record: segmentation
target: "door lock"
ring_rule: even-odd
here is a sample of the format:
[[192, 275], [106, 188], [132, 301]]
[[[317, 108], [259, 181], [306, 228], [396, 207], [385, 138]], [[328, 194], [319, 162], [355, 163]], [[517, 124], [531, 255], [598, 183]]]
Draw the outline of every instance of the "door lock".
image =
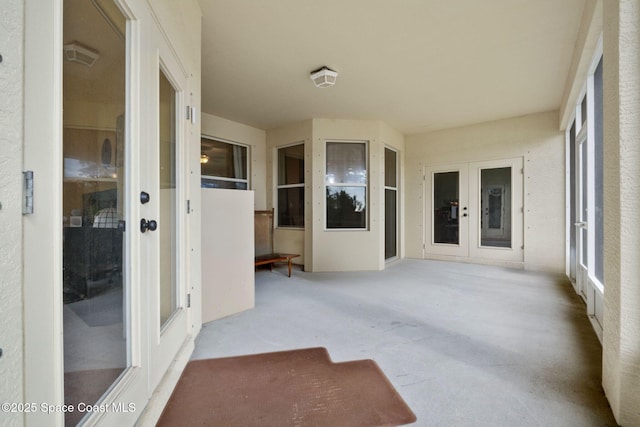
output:
[[145, 204], [149, 202], [150, 200], [150, 195], [146, 192], [142, 191], [140, 194], [140, 200], [141, 204]]
[[140, 221], [140, 231], [144, 234], [147, 230], [154, 231], [157, 229], [157, 223], [155, 220], [151, 220], [147, 221], [144, 217]]

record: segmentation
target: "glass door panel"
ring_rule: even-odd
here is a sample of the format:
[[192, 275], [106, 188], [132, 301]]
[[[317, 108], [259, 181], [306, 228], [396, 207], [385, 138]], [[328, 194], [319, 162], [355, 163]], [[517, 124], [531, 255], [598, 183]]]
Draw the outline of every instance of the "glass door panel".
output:
[[177, 236], [178, 232], [177, 223], [177, 193], [176, 116], [176, 90], [161, 69], [159, 76], [159, 95], [160, 105], [159, 128], [159, 165], [160, 187], [160, 211], [158, 219], [160, 235], [160, 284], [160, 322], [161, 328], [178, 307], [177, 282]]
[[[128, 284], [125, 268], [130, 256], [127, 245], [125, 190], [128, 186], [125, 171], [127, 159], [124, 127], [126, 111], [126, 18], [112, 0], [97, 2], [64, 2], [63, 38], [65, 43], [63, 69], [63, 208], [63, 286], [64, 390], [65, 404], [75, 407], [81, 402], [91, 406], [100, 400], [130, 364], [128, 316], [127, 308]], [[78, 424], [86, 412], [65, 412], [65, 424], [70, 426]], [[89, 67], [89, 60], [96, 61]]]
[[481, 237], [481, 246], [510, 248], [512, 243], [511, 234], [511, 174], [512, 172], [510, 166], [501, 168], [481, 169], [480, 174], [480, 205]]
[[452, 244], [457, 245], [460, 243], [459, 210], [459, 199], [460, 175], [458, 171], [453, 172], [442, 172], [433, 174], [433, 242], [439, 244]]

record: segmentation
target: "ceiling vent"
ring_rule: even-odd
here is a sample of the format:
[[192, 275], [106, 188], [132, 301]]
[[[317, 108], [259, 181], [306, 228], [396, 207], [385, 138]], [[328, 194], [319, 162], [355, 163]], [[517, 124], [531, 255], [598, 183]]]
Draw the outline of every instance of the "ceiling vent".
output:
[[73, 62], [77, 62], [89, 67], [93, 66], [95, 62], [99, 59], [99, 54], [95, 51], [74, 42], [64, 46], [64, 55], [66, 60]]
[[317, 70], [311, 72], [310, 78], [312, 79], [316, 87], [324, 88], [329, 87], [335, 85], [338, 73], [332, 70], [325, 66]]

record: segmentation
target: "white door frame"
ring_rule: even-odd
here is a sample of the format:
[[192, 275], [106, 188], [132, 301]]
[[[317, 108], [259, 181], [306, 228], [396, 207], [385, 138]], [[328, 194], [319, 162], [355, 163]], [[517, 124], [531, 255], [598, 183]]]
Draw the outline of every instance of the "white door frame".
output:
[[[524, 259], [524, 209], [523, 194], [524, 190], [523, 183], [523, 157], [470, 163], [469, 182], [470, 205], [469, 210], [472, 217], [470, 221], [470, 258], [480, 260], [486, 260], [490, 262], [497, 262], [523, 263]], [[485, 169], [503, 168], [508, 166], [511, 170], [511, 215], [510, 219], [511, 225], [511, 248], [482, 246], [481, 241], [482, 230], [481, 223], [481, 205], [480, 201], [481, 177], [481, 171]]]
[[[468, 164], [447, 164], [449, 165], [430, 166], [426, 166], [424, 172], [424, 190], [425, 210], [424, 227], [425, 233], [423, 242], [425, 258], [442, 256], [467, 258], [469, 254], [469, 249], [468, 240], [469, 234], [468, 229], [469, 225], [468, 220], [468, 205], [469, 201], [468, 190]], [[434, 189], [434, 175], [440, 173], [447, 173], [450, 172], [458, 172], [458, 207], [452, 207], [452, 216], [457, 217], [458, 223], [458, 244], [450, 244], [436, 243], [434, 233], [434, 209], [433, 205]]]
[[[424, 258], [486, 263], [515, 267], [522, 267], [524, 259], [524, 254], [523, 157], [457, 164], [430, 166], [424, 168], [424, 198], [425, 204], [424, 231]], [[480, 197], [481, 169], [511, 167], [511, 231], [512, 237], [511, 248], [489, 247], [481, 245]], [[435, 173], [459, 171], [459, 245], [434, 243], [433, 230], [433, 218], [434, 214], [433, 203], [433, 177]]]

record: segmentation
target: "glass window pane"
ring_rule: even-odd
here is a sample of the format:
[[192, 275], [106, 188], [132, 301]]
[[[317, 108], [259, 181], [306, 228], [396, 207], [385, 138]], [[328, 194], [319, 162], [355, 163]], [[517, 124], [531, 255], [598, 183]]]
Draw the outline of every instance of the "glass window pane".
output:
[[162, 327], [178, 307], [177, 294], [177, 210], [177, 172], [176, 129], [176, 91], [161, 69], [159, 75], [159, 91], [160, 107], [159, 126], [160, 130], [159, 139], [159, 148], [160, 194], [159, 198], [160, 210], [158, 221], [160, 237], [160, 323]]
[[246, 182], [229, 181], [212, 179], [204, 177], [201, 180], [201, 188], [213, 188], [230, 189], [234, 189], [247, 190], [248, 186]]
[[391, 258], [397, 256], [397, 191], [392, 189], [385, 189], [385, 259]]
[[235, 144], [232, 144], [206, 138], [201, 138], [201, 174], [205, 176], [209, 176], [242, 179], [247, 179], [247, 156], [248, 154], [247, 147]]
[[[588, 162], [587, 141], [579, 144], [580, 149], [579, 153], [580, 159], [580, 188], [581, 192], [580, 217], [580, 222], [588, 222]], [[581, 264], [586, 267], [588, 266], [588, 242], [586, 229], [582, 229], [581, 237], [582, 243], [582, 250], [580, 260]]]
[[[112, 0], [104, 0], [100, 3], [110, 10], [109, 21], [93, 2], [64, 2], [63, 40], [92, 41], [90, 47], [102, 51], [102, 47], [109, 46], [109, 72], [99, 72], [100, 64], [90, 69], [76, 62], [63, 60], [63, 99], [64, 105], [62, 206], [63, 228], [62, 267], [64, 403], [75, 409], [64, 413], [64, 425], [71, 426], [79, 424], [87, 412], [77, 411], [80, 401], [89, 406], [96, 404], [130, 364], [128, 310], [126, 302], [129, 287], [125, 266], [129, 258], [126, 234], [136, 227], [123, 227], [127, 216], [125, 193], [129, 179], [125, 174], [128, 150], [125, 137], [126, 95], [127, 34], [117, 29], [126, 27], [126, 18]], [[77, 13], [70, 13], [70, 8], [78, 9]], [[78, 128], [68, 127], [71, 122]]]
[[574, 120], [570, 129], [569, 138], [569, 166], [570, 214], [569, 228], [570, 232], [570, 278], [576, 280], [577, 262], [577, 231], [574, 224], [577, 222], [576, 211], [576, 203], [577, 191], [576, 186], [577, 182], [576, 171], [576, 149], [575, 145], [576, 135], [576, 124]]
[[433, 223], [433, 235], [434, 243], [455, 244], [459, 243], [459, 172], [452, 172], [434, 173], [433, 178], [433, 206], [434, 210]]
[[303, 143], [298, 145], [278, 149], [278, 167], [279, 171], [278, 176], [278, 185], [287, 185], [304, 183], [304, 147]]
[[480, 196], [481, 204], [480, 208], [481, 228], [481, 246], [500, 247], [511, 248], [511, 167], [505, 167], [503, 168], [481, 169], [481, 181]]
[[327, 142], [326, 149], [326, 181], [327, 185], [344, 183], [351, 184], [367, 184], [366, 157], [366, 143], [360, 143]]
[[594, 74], [594, 133], [595, 193], [595, 239], [594, 243], [595, 259], [595, 277], [604, 285], [604, 217], [603, 206], [604, 208], [603, 193], [603, 62], [601, 58]]
[[397, 182], [396, 184], [397, 176], [397, 154], [395, 151], [385, 148], [385, 187], [397, 187]]
[[366, 187], [342, 187], [328, 186], [326, 190], [327, 204], [327, 228], [332, 229], [346, 228], [357, 229], [366, 228]]
[[282, 188], [278, 189], [278, 225], [288, 227], [304, 227], [304, 187], [295, 187], [293, 188]]

